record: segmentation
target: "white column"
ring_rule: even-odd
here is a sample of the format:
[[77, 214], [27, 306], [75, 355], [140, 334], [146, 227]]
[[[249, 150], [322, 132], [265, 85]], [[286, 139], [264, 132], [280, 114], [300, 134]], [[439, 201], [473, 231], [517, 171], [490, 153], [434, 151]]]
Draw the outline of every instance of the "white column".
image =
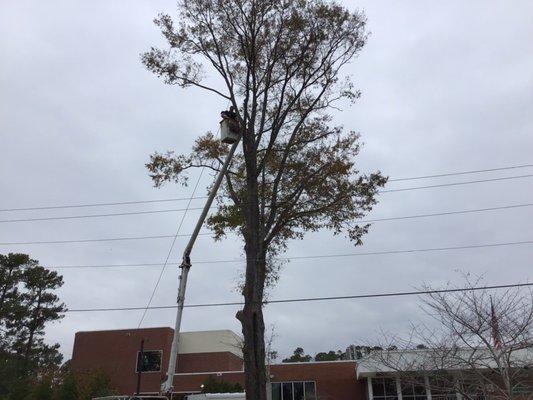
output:
[[369, 377], [367, 379], [368, 400], [372, 400], [374, 399], [373, 392], [372, 383], [372, 379], [373, 378]]
[[424, 375], [424, 380], [426, 392], [427, 400], [432, 400], [432, 397], [431, 392], [429, 379], [428, 375]]
[[397, 375], [396, 378], [396, 388], [397, 392], [398, 400], [402, 400], [401, 380], [399, 375]]

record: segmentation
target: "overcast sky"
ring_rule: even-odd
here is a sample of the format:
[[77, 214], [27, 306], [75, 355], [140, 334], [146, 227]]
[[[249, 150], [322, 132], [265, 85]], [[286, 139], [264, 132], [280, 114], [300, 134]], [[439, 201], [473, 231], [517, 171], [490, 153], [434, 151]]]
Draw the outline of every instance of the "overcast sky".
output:
[[[0, 10], [0, 208], [5, 208], [189, 197], [193, 189], [171, 185], [163, 189], [154, 189], [144, 166], [151, 152], [171, 150], [188, 152], [195, 138], [209, 130], [216, 131], [221, 109], [226, 105], [210, 94], [166, 86], [140, 64], [139, 53], [163, 42], [152, 20], [160, 11], [176, 14], [175, 1], [3, 1]], [[358, 59], [348, 67], [363, 94], [357, 105], [336, 114], [336, 122], [361, 133], [365, 144], [358, 163], [364, 172], [379, 170], [393, 178], [533, 164], [533, 5], [528, 1], [369, 1], [346, 2], [347, 7], [365, 9], [372, 36]], [[461, 271], [485, 275], [488, 285], [531, 281], [531, 245], [462, 250], [336, 258], [293, 260], [284, 267], [279, 285], [269, 294], [271, 299], [359, 294], [411, 290], [425, 283], [440, 287], [448, 282], [462, 284]], [[297, 256], [471, 245], [533, 240], [533, 207], [497, 211], [375, 223], [357, 250], [343, 237], [320, 231], [290, 245], [287, 256]], [[421, 317], [418, 297], [268, 305], [265, 311], [267, 326], [275, 325], [275, 348], [284, 356], [300, 345], [310, 354], [372, 340], [380, 328], [399, 333]], [[531, 203], [533, 177], [519, 179], [382, 194], [372, 216], [377, 218]], [[173, 234], [183, 213], [168, 213], [34, 222], [0, 223], [0, 242], [88, 239]], [[65, 283], [59, 294], [69, 308], [145, 306], [159, 274], [160, 266], [142, 267], [61, 270]], [[172, 238], [148, 240], [0, 246], [0, 253], [25, 252], [46, 266], [159, 263], [165, 260]], [[240, 300], [235, 289], [243, 264], [197, 264], [191, 269], [187, 300], [190, 304]], [[75, 331], [137, 327], [142, 312], [70, 313], [47, 329], [47, 341], [60, 343], [65, 356], [70, 358]], [[0, 220], [183, 208], [184, 202], [140, 205], [0, 213]], [[235, 316], [236, 307], [186, 309], [183, 330], [226, 329], [241, 331]], [[188, 237], [179, 237], [152, 305], [168, 305], [176, 303], [178, 263]], [[241, 258], [241, 245], [231, 237], [219, 244], [203, 235], [193, 253], [193, 261]], [[497, 172], [389, 183], [388, 189], [532, 174], [533, 167]], [[143, 326], [173, 326], [175, 310], [150, 310]], [[199, 211], [188, 213], [181, 234], [190, 233]], [[204, 195], [213, 176], [205, 172], [197, 194]], [[192, 207], [201, 207], [202, 200], [195, 200]]]

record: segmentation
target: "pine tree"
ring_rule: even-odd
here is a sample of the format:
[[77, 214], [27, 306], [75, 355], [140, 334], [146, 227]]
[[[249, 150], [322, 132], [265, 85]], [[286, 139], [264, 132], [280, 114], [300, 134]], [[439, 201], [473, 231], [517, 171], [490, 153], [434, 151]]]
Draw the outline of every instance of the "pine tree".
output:
[[[33, 260], [25, 254], [0, 255], [0, 399], [6, 398], [19, 400], [32, 395], [31, 389], [33, 382], [40, 383], [43, 376], [47, 376], [57, 370], [62, 360], [58, 344], [49, 345], [44, 342], [44, 328], [47, 323], [61, 318], [65, 308], [54, 291], [58, 289], [63, 283], [62, 277], [56, 273], [40, 266], [37, 260]], [[44, 386], [40, 386], [40, 390], [45, 390]]]
[[86, 400], [90, 400], [96, 397], [100, 397], [107, 396], [114, 394], [114, 392], [111, 381], [109, 377], [105, 372], [101, 370], [97, 370], [88, 376], [87, 380], [87, 384], [85, 385], [84, 392], [82, 399]]
[[43, 339], [45, 323], [57, 320], [63, 317], [62, 313], [67, 310], [54, 291], [63, 285], [63, 278], [57, 272], [48, 270], [40, 266], [35, 266], [24, 271], [22, 278], [24, 285], [24, 291], [21, 296], [20, 310], [16, 322], [16, 340], [15, 347], [17, 352], [22, 355], [28, 369], [39, 366], [41, 362], [47, 363], [60, 361], [57, 345], [53, 346], [44, 345]]
[[77, 380], [75, 376], [72, 372], [68, 372], [65, 376], [63, 380], [58, 389], [57, 394], [54, 400], [79, 400], [79, 395], [80, 393]]

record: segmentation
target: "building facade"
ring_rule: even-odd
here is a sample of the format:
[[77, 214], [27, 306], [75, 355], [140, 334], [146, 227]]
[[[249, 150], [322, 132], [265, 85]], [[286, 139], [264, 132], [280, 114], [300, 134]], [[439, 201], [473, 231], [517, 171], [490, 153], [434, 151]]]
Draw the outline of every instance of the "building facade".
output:
[[[80, 332], [76, 333], [72, 359], [72, 367], [75, 372], [82, 374], [97, 370], [105, 372], [111, 379], [113, 387], [121, 394], [135, 394], [140, 364], [144, 367], [141, 376], [141, 394], [156, 394], [166, 374], [173, 333], [171, 328], [150, 328], [145, 329]], [[187, 394], [200, 393], [204, 382], [210, 377], [228, 382], [244, 384], [244, 368], [240, 337], [229, 330], [216, 331], [186, 332], [180, 335], [180, 350], [174, 381], [174, 399], [180, 399]], [[356, 361], [336, 361], [329, 362], [290, 363], [274, 364], [269, 367], [273, 400], [313, 400], [322, 399], [351, 400], [365, 400], [365, 386], [363, 382], [356, 379]], [[144, 340], [143, 363], [140, 362], [140, 342]]]
[[[442, 385], [432, 380], [440, 378], [434, 374], [435, 369], [424, 365], [429, 353], [423, 350], [403, 352], [387, 351], [383, 353], [366, 352], [361, 359], [325, 362], [285, 363], [269, 365], [269, 373], [273, 400], [483, 400], [494, 397], [477, 389], [467, 397], [455, 388], [455, 383]], [[103, 371], [111, 378], [112, 384], [119, 394], [130, 395], [135, 393], [139, 370], [142, 366], [140, 391], [144, 394], [157, 394], [166, 374], [173, 333], [171, 328], [150, 328], [125, 330], [78, 332], [75, 337], [71, 368], [77, 373], [82, 374], [97, 370]], [[244, 372], [241, 337], [228, 330], [181, 333], [180, 338], [180, 352], [174, 379], [174, 399], [181, 399], [187, 394], [201, 393], [204, 382], [210, 378], [244, 385]], [[526, 379], [517, 388], [520, 399], [529, 399], [533, 394], [533, 351], [527, 350], [527, 357]], [[394, 357], [414, 368], [404, 368], [414, 372], [414, 376], [406, 376], [384, 365], [380, 359], [381, 354]], [[142, 340], [144, 349], [141, 360], [140, 345]], [[461, 370], [446, 372], [461, 375]]]

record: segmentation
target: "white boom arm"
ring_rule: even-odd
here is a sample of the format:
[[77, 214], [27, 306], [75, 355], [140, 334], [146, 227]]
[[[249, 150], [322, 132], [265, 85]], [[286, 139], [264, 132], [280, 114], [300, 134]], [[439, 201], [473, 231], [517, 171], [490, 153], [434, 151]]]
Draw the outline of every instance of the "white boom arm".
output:
[[179, 281], [179, 285], [177, 301], [178, 306], [177, 311], [174, 334], [169, 359], [167, 377], [163, 383], [161, 388], [162, 394], [171, 394], [173, 387], [173, 380], [177, 363], [177, 358], [179, 351], [179, 343], [180, 329], [183, 311], [188, 274], [191, 266], [190, 256], [199, 232], [203, 224], [222, 181], [229, 167], [230, 162], [239, 143], [237, 139], [233, 144], [230, 150], [211, 190], [202, 212], [197, 222], [193, 232], [183, 254], [182, 263], [180, 266], [181, 270]]

